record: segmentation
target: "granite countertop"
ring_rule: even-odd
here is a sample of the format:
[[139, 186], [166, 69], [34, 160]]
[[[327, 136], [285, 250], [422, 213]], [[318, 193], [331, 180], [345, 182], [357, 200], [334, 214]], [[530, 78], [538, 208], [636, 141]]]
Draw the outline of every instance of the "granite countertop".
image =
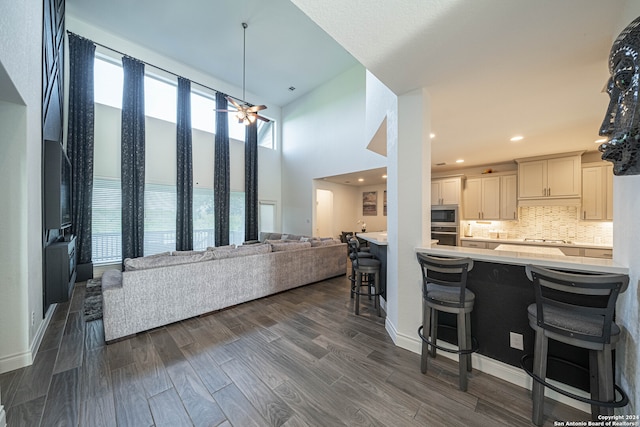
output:
[[471, 248], [456, 246], [440, 246], [437, 245], [429, 247], [421, 247], [415, 248], [416, 252], [420, 252], [435, 255], [454, 257], [469, 257], [475, 260], [482, 261], [505, 264], [518, 265], [523, 265], [532, 264], [544, 267], [575, 271], [605, 273], [628, 274], [628, 267], [619, 264], [610, 259], [605, 259], [585, 257], [525, 252], [518, 252], [507, 250], [496, 250]]
[[461, 236], [460, 240], [487, 242], [493, 242], [503, 244], [514, 244], [534, 246], [570, 247], [583, 248], [608, 249], [612, 249], [611, 245], [592, 243], [571, 241], [570, 243], [548, 242], [538, 242], [526, 241], [523, 239], [511, 239], [491, 238], [479, 237]]

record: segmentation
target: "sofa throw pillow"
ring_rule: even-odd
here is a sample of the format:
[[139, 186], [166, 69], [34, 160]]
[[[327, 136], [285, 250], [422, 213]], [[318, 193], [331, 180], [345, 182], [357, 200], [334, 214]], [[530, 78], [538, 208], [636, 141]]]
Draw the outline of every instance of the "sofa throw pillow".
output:
[[235, 249], [236, 247], [236, 245], [235, 244], [231, 244], [229, 245], [222, 246], [216, 247], [212, 247], [210, 246], [206, 248], [207, 251], [218, 250], [226, 250]]
[[174, 256], [182, 256], [199, 255], [203, 254], [205, 251], [186, 250], [184, 251], [175, 251], [171, 252], [171, 255]]

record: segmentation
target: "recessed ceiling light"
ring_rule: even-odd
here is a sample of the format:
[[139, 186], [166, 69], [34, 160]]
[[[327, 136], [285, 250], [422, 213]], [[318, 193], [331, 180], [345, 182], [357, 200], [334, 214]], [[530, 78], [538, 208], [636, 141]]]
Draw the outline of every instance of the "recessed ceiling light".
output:
[[601, 138], [596, 140], [593, 142], [599, 144], [607, 142], [607, 138]]
[[363, 182], [365, 180], [363, 178], [359, 178], [358, 180], [359, 182]]
[[523, 140], [524, 138], [523, 136], [517, 135], [519, 136], [515, 136], [511, 138], [510, 139], [511, 142], [515, 142]]
[[436, 135], [434, 134], [436, 133], [430, 133], [430, 138], [433, 139], [434, 139]]
[[464, 159], [458, 159], [457, 158], [456, 163], [463, 163], [464, 161]]
[[385, 175], [382, 175], [382, 178], [386, 179], [387, 177], [386, 173]]

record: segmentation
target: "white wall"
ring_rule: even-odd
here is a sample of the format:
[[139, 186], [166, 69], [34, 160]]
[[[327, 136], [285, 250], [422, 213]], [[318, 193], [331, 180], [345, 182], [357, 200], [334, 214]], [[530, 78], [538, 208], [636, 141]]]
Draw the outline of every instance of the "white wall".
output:
[[[381, 231], [387, 231], [387, 217], [383, 213], [384, 192], [385, 192], [387, 188], [386, 183], [381, 185], [377, 185], [357, 187], [357, 195], [355, 201], [356, 218], [366, 224], [366, 230], [370, 232]], [[363, 214], [362, 204], [364, 192], [377, 192], [377, 210], [375, 216], [371, 215], [365, 216]], [[355, 230], [360, 231], [361, 224], [355, 224]]]
[[[0, 149], [0, 196], [4, 202], [0, 207], [0, 233], [3, 237], [0, 243], [0, 373], [32, 363], [33, 349], [36, 334], [43, 321], [42, 236], [41, 173], [41, 84], [42, 2], [35, 0], [16, 2], [2, 0], [0, 7], [0, 70], [0, 129], [4, 130]], [[32, 311], [35, 315], [33, 326], [30, 319]]]
[[366, 149], [368, 142], [363, 131], [365, 126], [365, 71], [359, 64], [296, 101], [283, 108], [283, 146], [282, 169], [283, 231], [298, 234], [311, 234], [313, 225], [314, 190], [313, 179], [361, 170], [366, 170], [386, 166], [386, 159], [382, 156]]

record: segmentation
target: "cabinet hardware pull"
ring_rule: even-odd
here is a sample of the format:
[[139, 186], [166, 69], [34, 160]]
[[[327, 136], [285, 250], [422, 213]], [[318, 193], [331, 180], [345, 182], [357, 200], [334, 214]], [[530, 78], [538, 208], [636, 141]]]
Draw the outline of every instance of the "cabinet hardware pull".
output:
[[549, 187], [548, 189], [548, 196], [552, 195], [551, 194], [551, 191]]

